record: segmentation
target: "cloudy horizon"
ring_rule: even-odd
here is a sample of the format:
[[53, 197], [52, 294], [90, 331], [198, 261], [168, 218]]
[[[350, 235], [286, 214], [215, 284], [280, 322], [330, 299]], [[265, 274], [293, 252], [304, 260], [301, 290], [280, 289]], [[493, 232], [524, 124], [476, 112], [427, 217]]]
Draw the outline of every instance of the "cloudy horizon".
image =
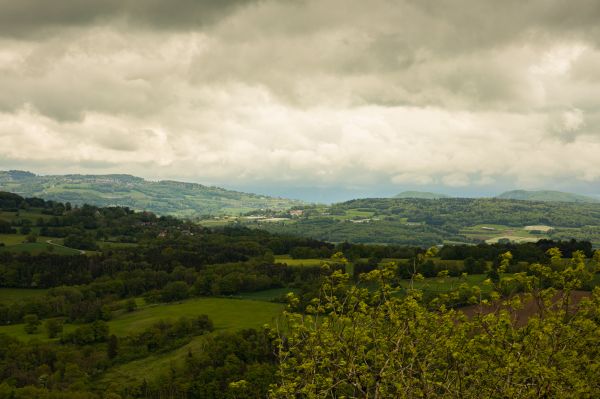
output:
[[203, 1], [115, 0], [84, 2], [73, 1], [0, 0], [0, 169], [25, 169], [40, 174], [87, 173], [128, 173], [151, 179], [178, 179], [266, 193], [292, 194], [300, 190], [390, 193], [410, 189], [487, 195], [511, 188], [568, 190], [593, 195], [600, 194], [600, 28], [600, 3], [591, 0], [507, 2], [459, 0], [453, 2], [376, 0], [369, 2], [354, 0]]

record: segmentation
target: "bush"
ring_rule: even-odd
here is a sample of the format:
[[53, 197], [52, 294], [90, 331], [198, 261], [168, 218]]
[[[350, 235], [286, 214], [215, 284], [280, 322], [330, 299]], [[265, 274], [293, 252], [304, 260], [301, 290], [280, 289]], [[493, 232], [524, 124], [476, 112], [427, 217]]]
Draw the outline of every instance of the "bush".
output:
[[45, 328], [49, 338], [56, 338], [59, 334], [63, 332], [63, 320], [61, 319], [48, 319], [45, 323]]
[[37, 332], [39, 327], [40, 323], [38, 316], [35, 314], [27, 314], [29, 315], [25, 315], [23, 319], [25, 323], [24, 329], [27, 334], [33, 334]]

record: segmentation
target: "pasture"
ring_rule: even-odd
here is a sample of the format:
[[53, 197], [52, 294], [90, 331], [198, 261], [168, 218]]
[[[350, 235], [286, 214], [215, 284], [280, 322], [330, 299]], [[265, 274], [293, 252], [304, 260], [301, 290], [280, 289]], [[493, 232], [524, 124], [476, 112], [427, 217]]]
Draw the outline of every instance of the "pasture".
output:
[[32, 289], [10, 288], [0, 288], [0, 304], [13, 303], [18, 302], [24, 299], [43, 296], [47, 291], [46, 289]]
[[[182, 316], [192, 317], [201, 314], [207, 314], [214, 322], [216, 333], [223, 331], [230, 331], [248, 328], [259, 328], [265, 324], [273, 322], [283, 310], [284, 305], [255, 300], [226, 299], [222, 298], [198, 298], [174, 304], [151, 305], [120, 317], [109, 322], [111, 332], [120, 335], [142, 329], [162, 319], [170, 319]], [[152, 355], [143, 359], [133, 361], [110, 369], [102, 378], [101, 383], [106, 386], [113, 384], [138, 384], [145, 379], [163, 374], [172, 365], [183, 362], [188, 353], [197, 353], [202, 351], [206, 341], [202, 335], [194, 338], [187, 344], [173, 351]]]
[[305, 259], [294, 259], [287, 255], [279, 255], [275, 257], [275, 263], [284, 263], [290, 266], [320, 266], [324, 262], [328, 260], [326, 259], [311, 258]]
[[193, 317], [203, 314], [207, 314], [213, 322], [216, 330], [239, 329], [259, 327], [277, 317], [285, 305], [255, 300], [212, 298], [195, 298], [180, 302], [167, 304], [152, 304], [142, 307], [131, 313], [124, 313], [108, 322], [111, 333], [121, 336], [145, 329], [160, 320], [174, 320], [182, 316]]

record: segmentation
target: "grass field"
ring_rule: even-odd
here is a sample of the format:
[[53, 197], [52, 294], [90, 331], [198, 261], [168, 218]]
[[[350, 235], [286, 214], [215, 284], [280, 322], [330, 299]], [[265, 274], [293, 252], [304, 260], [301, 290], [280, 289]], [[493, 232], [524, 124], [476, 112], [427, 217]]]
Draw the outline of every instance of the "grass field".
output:
[[[276, 319], [283, 309], [285, 305], [256, 300], [247, 300], [216, 298], [201, 298], [170, 305], [148, 306], [109, 322], [111, 331], [118, 335], [145, 328], [158, 320], [176, 318], [182, 316], [192, 317], [201, 314], [207, 314], [213, 321], [217, 331], [237, 330], [247, 328], [257, 328]], [[101, 383], [107, 386], [113, 384], [138, 384], [145, 378], [162, 374], [174, 364], [180, 364], [189, 352], [201, 352], [205, 344], [205, 339], [201, 336], [194, 338], [191, 342], [176, 350], [166, 353], [154, 355], [113, 368], [103, 376]], [[268, 290], [272, 295], [274, 290]]]
[[[531, 227], [537, 227], [535, 226], [531, 226], [515, 227], [502, 225], [488, 224], [483, 225], [477, 225], [465, 228], [461, 230], [461, 234], [471, 239], [482, 240], [491, 243], [496, 243], [500, 239], [504, 238], [516, 242], [535, 242], [544, 238], [548, 238], [548, 234], [533, 234]], [[538, 230], [551, 229], [549, 226], [538, 226]]]
[[0, 288], [0, 303], [13, 303], [18, 302], [21, 300], [44, 295], [48, 291], [45, 289], [31, 289], [9, 288]]
[[285, 288], [276, 288], [272, 289], [254, 292], [244, 293], [238, 295], [237, 298], [252, 300], [259, 301], [271, 301], [275, 299], [280, 298], [290, 292], [294, 291], [293, 289]]
[[216, 329], [238, 329], [258, 327], [275, 318], [283, 308], [282, 304], [271, 303], [263, 301], [220, 298], [194, 298], [180, 303], [148, 305], [130, 313], [126, 313], [108, 322], [111, 333], [118, 335], [125, 335], [145, 328], [162, 319], [167, 320], [177, 319], [182, 316], [191, 317], [206, 313], [213, 321]]
[[[121, 314], [108, 322], [110, 333], [122, 336], [140, 331], [161, 320], [174, 320], [182, 316], [193, 317], [203, 314], [207, 314], [214, 324], [216, 330], [232, 330], [259, 327], [277, 317], [284, 308], [283, 304], [273, 303], [262, 300], [215, 298], [195, 298], [183, 302], [170, 304], [156, 304], [146, 305], [133, 312]], [[38, 334], [27, 335], [24, 331], [24, 324], [14, 324], [12, 325], [0, 326], [0, 333], [5, 333], [23, 339], [33, 339], [48, 340], [42, 328]], [[27, 290], [8, 290], [5, 298], [22, 298]], [[65, 324], [65, 331], [71, 331], [78, 325]], [[274, 295], [272, 292], [264, 295]], [[0, 293], [4, 292], [3, 288]]]
[[315, 258], [303, 259], [294, 259], [287, 255], [279, 255], [275, 257], [275, 262], [288, 264], [286, 265], [291, 266], [320, 266], [323, 262], [328, 260], [326, 259], [319, 259]]
[[6, 247], [0, 247], [0, 251], [11, 252], [27, 252], [33, 254], [37, 254], [43, 252], [50, 252], [63, 255], [75, 255], [80, 254], [81, 251], [70, 248], [48, 244], [44, 242], [39, 242], [35, 243], [22, 243], [14, 245], [4, 246]]

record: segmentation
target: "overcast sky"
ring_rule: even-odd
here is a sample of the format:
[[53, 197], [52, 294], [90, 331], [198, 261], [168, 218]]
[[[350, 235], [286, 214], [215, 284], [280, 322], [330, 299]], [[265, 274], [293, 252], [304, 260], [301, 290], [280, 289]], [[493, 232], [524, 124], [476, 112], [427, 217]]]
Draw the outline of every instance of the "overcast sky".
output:
[[0, 0], [0, 169], [24, 169], [39, 173], [129, 173], [153, 179], [169, 178], [282, 193], [300, 188], [342, 189], [378, 193], [409, 189], [485, 193], [507, 188], [559, 188], [600, 195], [600, 0], [447, 0], [290, 0], [268, 1], [224, 0]]

